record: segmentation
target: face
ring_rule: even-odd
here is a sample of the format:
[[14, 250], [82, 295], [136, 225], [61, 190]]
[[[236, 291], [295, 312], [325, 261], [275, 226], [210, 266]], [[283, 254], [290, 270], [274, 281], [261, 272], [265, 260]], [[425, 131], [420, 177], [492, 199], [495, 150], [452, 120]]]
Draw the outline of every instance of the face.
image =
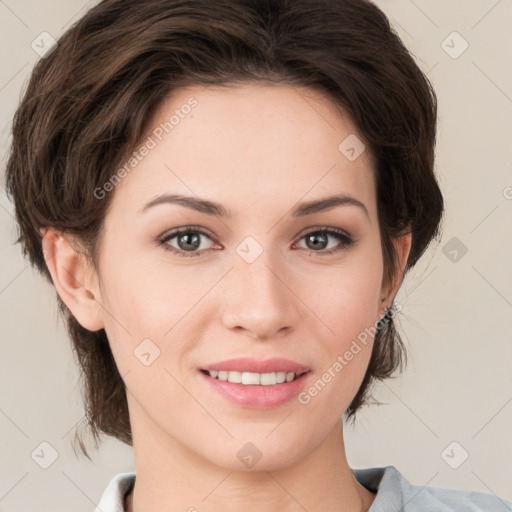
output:
[[[257, 468], [275, 469], [285, 467], [318, 447], [335, 427], [357, 391], [367, 368], [373, 340], [370, 336], [363, 345], [357, 338], [381, 318], [383, 267], [372, 164], [368, 149], [358, 157], [338, 149], [341, 141], [358, 133], [348, 118], [335, 113], [329, 100], [307, 89], [246, 84], [234, 87], [191, 87], [178, 90], [163, 103], [151, 121], [144, 154], [116, 186], [100, 242], [98, 274], [102, 317], [116, 362], [126, 386], [134, 439], [140, 434], [157, 452], [178, 447], [225, 468], [242, 468], [238, 451], [249, 441], [263, 454]], [[282, 384], [253, 386], [215, 382], [201, 370], [223, 361], [244, 357], [260, 361], [280, 357], [309, 370], [297, 381]], [[337, 195], [349, 196], [357, 201], [331, 204], [330, 208], [301, 207]], [[216, 208], [166, 201], [164, 195], [184, 196], [217, 204]], [[349, 360], [344, 356], [356, 340], [360, 349]], [[177, 111], [171, 129], [160, 128]], [[309, 393], [319, 379], [324, 383]], [[272, 373], [272, 366], [259, 373]]]

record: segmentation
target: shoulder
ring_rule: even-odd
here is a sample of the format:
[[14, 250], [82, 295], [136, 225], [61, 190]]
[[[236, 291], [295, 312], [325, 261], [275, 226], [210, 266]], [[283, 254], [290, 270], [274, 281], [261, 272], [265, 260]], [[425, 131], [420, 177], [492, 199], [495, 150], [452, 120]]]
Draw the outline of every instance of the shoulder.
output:
[[469, 491], [428, 486], [415, 485], [411, 483], [393, 466], [352, 470], [355, 477], [362, 485], [377, 493], [376, 497], [368, 512], [387, 512], [391, 510], [399, 510], [403, 512], [422, 512], [426, 510], [435, 510], [439, 512], [512, 512], [512, 502], [494, 495], [476, 491]]

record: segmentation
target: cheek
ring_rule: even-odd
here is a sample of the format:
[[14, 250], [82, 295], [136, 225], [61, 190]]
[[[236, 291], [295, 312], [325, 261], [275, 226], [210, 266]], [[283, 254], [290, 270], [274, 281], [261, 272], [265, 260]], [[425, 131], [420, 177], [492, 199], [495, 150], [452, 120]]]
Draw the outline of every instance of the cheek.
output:
[[310, 294], [308, 304], [318, 317], [322, 319], [329, 328], [334, 345], [342, 343], [340, 348], [366, 328], [375, 324], [380, 301], [382, 273], [383, 269], [380, 254], [369, 249], [355, 253], [346, 259], [346, 263], [330, 270], [318, 283], [318, 290], [314, 293]]
[[112, 251], [104, 260], [102, 281], [105, 329], [120, 368], [127, 370], [133, 361], [133, 354], [142, 349], [141, 343], [151, 340], [156, 346], [163, 360], [172, 356], [166, 353], [170, 350], [175, 354], [192, 349], [193, 343], [185, 343], [186, 340], [194, 339], [194, 333], [201, 324], [201, 305], [197, 303], [202, 299], [219, 278], [212, 274], [200, 276], [191, 268], [167, 265], [159, 259], [156, 263], [148, 258], [139, 257], [132, 251], [127, 252], [128, 256], [121, 258]]
[[[310, 297], [312, 301], [307, 304], [322, 322], [317, 325], [322, 325], [321, 330], [327, 334], [317, 337], [322, 341], [325, 357], [322, 361], [322, 367], [318, 376], [321, 381], [316, 388], [320, 391], [324, 385], [329, 388], [330, 403], [337, 403], [343, 410], [357, 391], [367, 368], [372, 350], [378, 312], [383, 267], [380, 253], [369, 250], [359, 252], [356, 257], [346, 260], [347, 264], [334, 270], [328, 279], [323, 279], [319, 282], [320, 290]], [[312, 389], [313, 394], [317, 391]]]

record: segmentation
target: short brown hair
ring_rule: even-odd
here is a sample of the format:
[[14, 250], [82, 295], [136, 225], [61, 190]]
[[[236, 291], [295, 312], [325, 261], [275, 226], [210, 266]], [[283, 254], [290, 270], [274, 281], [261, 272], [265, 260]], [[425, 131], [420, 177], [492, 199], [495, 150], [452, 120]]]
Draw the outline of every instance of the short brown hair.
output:
[[[321, 92], [351, 117], [375, 158], [375, 175], [385, 283], [396, 276], [398, 260], [391, 240], [405, 233], [412, 233], [412, 244], [405, 272], [413, 266], [438, 234], [444, 208], [442, 195], [433, 172], [437, 108], [435, 92], [381, 10], [368, 0], [104, 0], [92, 8], [59, 39], [57, 47], [35, 65], [26, 92], [14, 116], [12, 146], [7, 165], [7, 191], [13, 198], [23, 252], [47, 279], [52, 280], [43, 258], [39, 228], [50, 226], [79, 237], [92, 261], [97, 264], [97, 243], [112, 192], [99, 201], [93, 191], [106, 182], [137, 146], [146, 131], [149, 119], [169, 92], [186, 85], [224, 85], [253, 81], [307, 87]], [[80, 325], [57, 294], [58, 305], [65, 320], [84, 379], [83, 395], [88, 426], [97, 444], [102, 432], [133, 446], [124, 382], [116, 367], [104, 329], [92, 333]], [[406, 363], [406, 350], [390, 316], [376, 335], [369, 365], [359, 390], [345, 413], [348, 420], [367, 401], [374, 381], [388, 378]], [[83, 453], [89, 458], [82, 440], [78, 439]]]

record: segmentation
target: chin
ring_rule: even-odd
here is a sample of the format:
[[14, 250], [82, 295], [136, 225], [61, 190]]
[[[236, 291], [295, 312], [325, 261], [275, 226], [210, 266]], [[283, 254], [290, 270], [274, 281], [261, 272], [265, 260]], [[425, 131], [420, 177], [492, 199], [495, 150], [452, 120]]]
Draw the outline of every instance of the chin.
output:
[[219, 452], [212, 454], [210, 461], [229, 470], [251, 473], [282, 470], [292, 465], [302, 458], [305, 454], [297, 450], [301, 443], [295, 442], [288, 436], [286, 442], [278, 437], [271, 439], [272, 434], [266, 439], [263, 437], [269, 433], [268, 429], [265, 434], [260, 437], [252, 436], [246, 441], [240, 441], [244, 437], [239, 437]]

